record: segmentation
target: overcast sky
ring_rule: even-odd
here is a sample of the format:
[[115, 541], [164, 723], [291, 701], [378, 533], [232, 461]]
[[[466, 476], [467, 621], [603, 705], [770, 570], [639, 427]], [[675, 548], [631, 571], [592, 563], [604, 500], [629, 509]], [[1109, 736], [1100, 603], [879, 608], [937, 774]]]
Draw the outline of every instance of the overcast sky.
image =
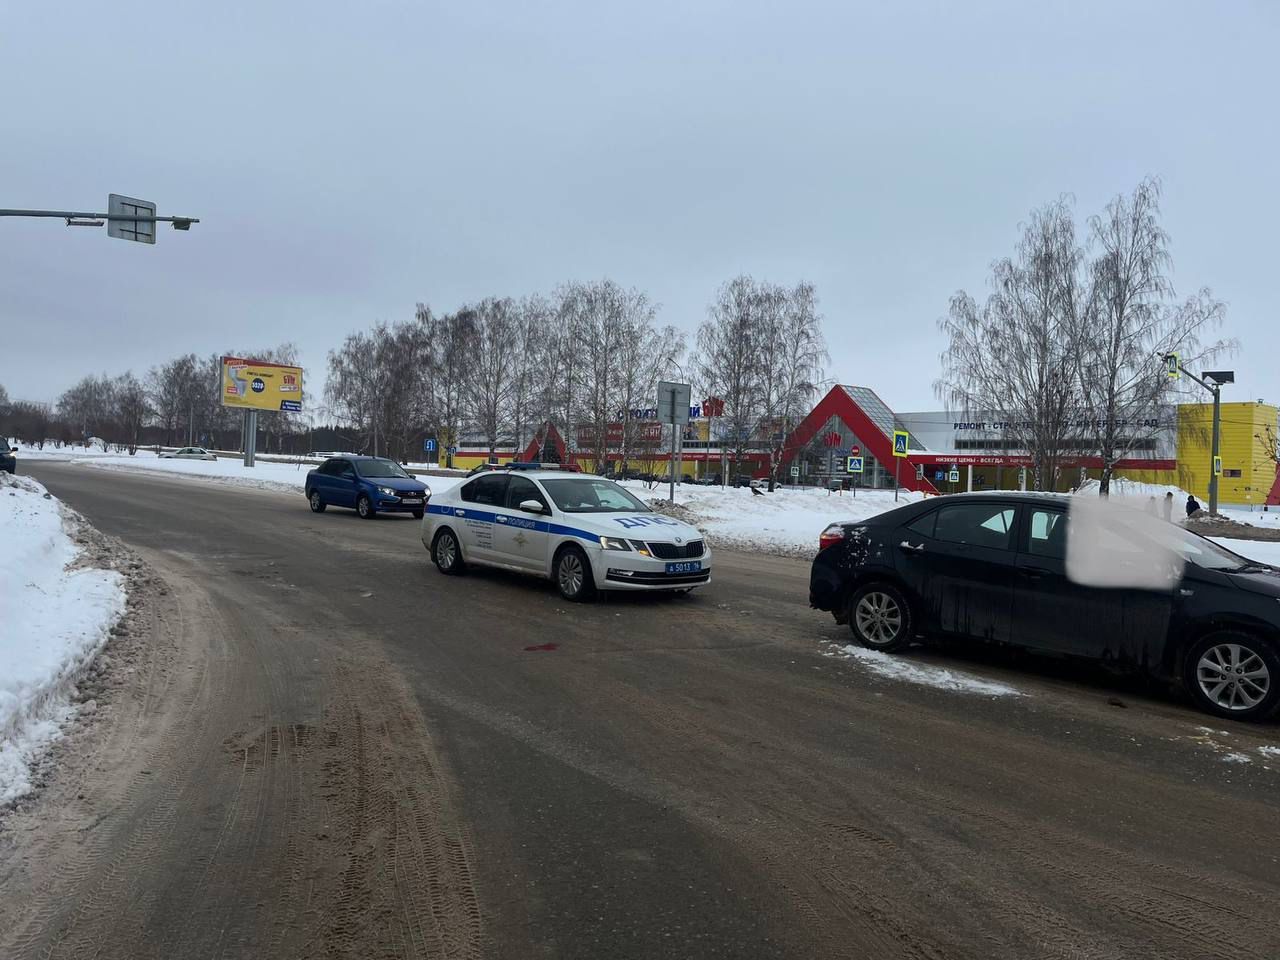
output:
[[102, 229], [68, 229], [60, 221], [0, 220], [0, 378], [14, 398], [51, 400], [84, 373], [139, 373], [180, 352], [210, 353], [296, 340], [316, 391], [328, 348], [370, 322], [411, 317], [417, 300], [444, 312], [483, 296], [548, 291], [562, 280], [609, 277], [644, 290], [661, 305], [660, 319], [693, 332], [718, 284], [741, 271], [784, 284], [807, 278], [818, 287], [836, 379], [871, 386], [896, 410], [936, 409], [937, 320], [958, 287], [983, 294], [989, 261], [1010, 251], [1027, 211], [1063, 193], [1074, 194], [1081, 219], [1149, 173], [1161, 176], [1179, 293], [1207, 285], [1229, 305], [1226, 332], [1243, 341], [1230, 398], [1280, 400], [1276, 250], [1280, 5], [1273, 3], [746, 3], [742, 2], [624, 3], [37, 3], [0, 0], [0, 207], [103, 209], [109, 191], [158, 201], [163, 213], [201, 217], [187, 235], [162, 227], [155, 247], [108, 239]]

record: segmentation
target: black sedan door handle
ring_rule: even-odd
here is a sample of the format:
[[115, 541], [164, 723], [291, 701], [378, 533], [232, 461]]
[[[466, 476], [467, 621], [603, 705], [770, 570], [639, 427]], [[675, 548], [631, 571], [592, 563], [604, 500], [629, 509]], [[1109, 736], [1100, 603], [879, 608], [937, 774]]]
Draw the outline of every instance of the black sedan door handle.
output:
[[1039, 579], [1052, 573], [1047, 569], [1039, 567], [1022, 567], [1022, 573], [1029, 579]]
[[905, 540], [900, 543], [900, 548], [910, 552], [918, 553], [923, 552], [925, 548], [923, 544], [914, 545]]

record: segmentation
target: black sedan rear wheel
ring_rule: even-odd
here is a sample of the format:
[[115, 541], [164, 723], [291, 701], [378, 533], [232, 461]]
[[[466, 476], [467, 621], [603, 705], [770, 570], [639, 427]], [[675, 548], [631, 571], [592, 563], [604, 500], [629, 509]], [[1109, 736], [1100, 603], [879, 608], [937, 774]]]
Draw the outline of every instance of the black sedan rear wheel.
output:
[[850, 599], [848, 613], [851, 630], [860, 644], [868, 648], [885, 652], [891, 652], [904, 648], [914, 636], [914, 625], [910, 606], [900, 591], [890, 584], [881, 582], [865, 585], [857, 590]]
[[1204, 637], [1191, 647], [1184, 662], [1184, 682], [1189, 692], [1201, 708], [1220, 717], [1243, 720], [1261, 720], [1272, 714], [1280, 703], [1280, 655], [1270, 642], [1243, 632], [1222, 631]]

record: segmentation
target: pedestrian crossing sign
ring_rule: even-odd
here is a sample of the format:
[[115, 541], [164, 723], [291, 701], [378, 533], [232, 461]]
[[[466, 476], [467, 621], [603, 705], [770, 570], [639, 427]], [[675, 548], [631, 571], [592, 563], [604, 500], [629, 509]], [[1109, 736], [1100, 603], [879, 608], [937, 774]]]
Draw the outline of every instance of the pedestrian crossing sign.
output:
[[860, 474], [864, 472], [864, 458], [861, 456], [850, 456], [846, 458], [846, 472], [852, 474]]
[[1221, 456], [1213, 456], [1213, 476], [1222, 476], [1223, 473], [1222, 460]]
[[893, 436], [894, 443], [893, 454], [896, 457], [904, 458], [908, 456], [908, 449], [909, 433], [905, 431], [899, 431], [895, 430]]

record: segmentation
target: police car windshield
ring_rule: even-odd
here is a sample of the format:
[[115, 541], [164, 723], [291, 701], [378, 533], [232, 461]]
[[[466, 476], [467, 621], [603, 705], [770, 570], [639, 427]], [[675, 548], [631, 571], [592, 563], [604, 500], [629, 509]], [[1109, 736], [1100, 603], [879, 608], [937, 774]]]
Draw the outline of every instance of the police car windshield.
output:
[[560, 479], [542, 479], [542, 484], [559, 509], [567, 513], [596, 513], [641, 511], [650, 512], [650, 508], [617, 484], [607, 480], [580, 477]]
[[361, 476], [368, 478], [382, 478], [389, 477], [408, 478], [408, 474], [397, 464], [393, 461], [381, 459], [362, 461], [356, 461], [358, 471]]

